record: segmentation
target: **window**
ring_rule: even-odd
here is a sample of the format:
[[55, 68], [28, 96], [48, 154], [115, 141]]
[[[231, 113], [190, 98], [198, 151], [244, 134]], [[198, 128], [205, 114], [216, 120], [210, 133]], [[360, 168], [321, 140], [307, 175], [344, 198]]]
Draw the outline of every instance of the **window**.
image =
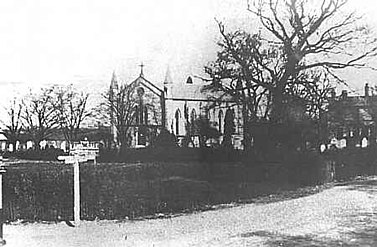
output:
[[146, 126], [148, 123], [148, 109], [146, 105], [144, 108], [144, 120]]
[[174, 133], [178, 136], [180, 132], [179, 125], [180, 125], [180, 121], [179, 123], [181, 117], [181, 113], [179, 109], [177, 109], [175, 115], [175, 125], [176, 133]]
[[138, 106], [135, 106], [136, 121], [136, 124], [139, 124], [140, 123], [139, 116], [139, 111]]
[[220, 110], [218, 116], [218, 120], [219, 132], [222, 133], [223, 129], [222, 131], [223, 119], [223, 112], [224, 111]]
[[187, 79], [186, 83], [189, 84], [193, 84], [193, 82], [191, 77], [190, 75]]
[[195, 121], [197, 117], [195, 109], [192, 109], [190, 119], [190, 125], [191, 129], [190, 130], [192, 135], [194, 134], [195, 130]]

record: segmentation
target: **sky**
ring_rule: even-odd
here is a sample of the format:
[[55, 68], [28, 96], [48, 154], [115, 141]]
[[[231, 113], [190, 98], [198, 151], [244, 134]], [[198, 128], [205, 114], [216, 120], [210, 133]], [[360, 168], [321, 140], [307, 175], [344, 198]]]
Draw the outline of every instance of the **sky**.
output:
[[[0, 0], [0, 108], [4, 107], [13, 97], [22, 95], [29, 90], [50, 84], [74, 84], [92, 93], [98, 93], [109, 84], [113, 70], [123, 81], [130, 81], [138, 76], [140, 69], [139, 64], [144, 63], [144, 75], [153, 82], [161, 83], [169, 65], [173, 81], [183, 81], [189, 75], [197, 75], [203, 72], [203, 66], [216, 57], [216, 42], [219, 38], [218, 30], [214, 18], [222, 20], [230, 26], [249, 25], [250, 15], [246, 10], [246, 0], [88, 0]], [[377, 8], [377, 2], [370, 0], [349, 0], [349, 7], [365, 15], [365, 19], [377, 31], [377, 17], [374, 12]], [[351, 80], [364, 81], [373, 81], [376, 75], [362, 71], [350, 75]], [[362, 88], [361, 83], [354, 83], [356, 89]]]

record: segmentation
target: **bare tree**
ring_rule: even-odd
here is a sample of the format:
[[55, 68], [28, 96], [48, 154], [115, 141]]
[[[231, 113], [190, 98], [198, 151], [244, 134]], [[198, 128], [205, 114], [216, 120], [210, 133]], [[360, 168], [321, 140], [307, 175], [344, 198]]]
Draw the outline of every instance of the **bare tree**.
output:
[[44, 88], [38, 93], [30, 93], [23, 103], [25, 109], [22, 116], [25, 122], [25, 130], [30, 136], [34, 143], [34, 149], [40, 149], [40, 142], [49, 137], [55, 131], [59, 124], [56, 111], [53, 102], [54, 101], [53, 94], [53, 88]]
[[245, 148], [247, 149], [250, 137], [248, 134], [250, 130], [249, 122], [254, 120], [259, 121], [263, 118], [271, 124], [271, 128], [277, 124], [286, 123], [292, 106], [296, 107], [294, 101], [302, 104], [303, 110], [316, 119], [322, 114], [326, 104], [327, 93], [330, 87], [329, 82], [345, 83], [338, 72], [343, 69], [354, 68], [368, 68], [368, 59], [374, 57], [377, 52], [376, 38], [372, 36], [368, 28], [359, 24], [360, 17], [353, 12], [345, 14], [344, 7], [348, 0], [266, 0], [254, 1], [248, 0], [248, 11], [258, 19], [254, 27], [260, 27], [258, 34], [250, 34], [241, 30], [226, 32], [224, 24], [218, 21], [219, 30], [222, 38], [219, 44], [220, 48], [216, 61], [206, 66], [205, 71], [210, 75], [211, 86], [239, 100], [243, 107]]
[[[313, 69], [320, 69], [325, 71], [336, 79], [342, 81], [333, 71], [350, 67], [359, 68], [367, 67], [365, 59], [376, 55], [377, 47], [375, 44], [376, 38], [369, 35], [369, 31], [367, 27], [359, 25], [358, 20], [361, 18], [354, 12], [344, 14], [343, 10], [348, 0], [323, 0], [319, 1], [297, 0], [286, 0], [282, 1], [274, 0], [265, 0], [253, 5], [249, 4], [248, 10], [259, 18], [260, 22], [273, 38], [269, 40], [279, 46], [282, 56], [278, 63], [273, 67], [266, 65], [265, 69], [270, 75], [272, 79], [272, 87], [270, 90], [273, 94], [274, 107], [273, 118], [278, 118], [282, 111], [285, 89], [288, 84], [294, 82], [299, 75]], [[363, 46], [362, 50], [359, 45]]]
[[[305, 82], [296, 79], [305, 74], [310, 74], [312, 70], [316, 71], [320, 70], [332, 76], [335, 80], [344, 82], [335, 70], [350, 68], [368, 68], [367, 59], [376, 55], [377, 49], [375, 43], [376, 39], [371, 36], [368, 28], [359, 24], [359, 17], [353, 12], [345, 14], [343, 10], [348, 0], [321, 0], [316, 2], [307, 0], [266, 0], [249, 3], [248, 10], [258, 18], [263, 32], [257, 35], [248, 35], [246, 39], [239, 39], [239, 32], [227, 34], [223, 24], [219, 22], [219, 27], [223, 40], [220, 45], [232, 57], [233, 65], [238, 69], [245, 80], [268, 90], [271, 95], [272, 107], [270, 118], [273, 122], [280, 122], [285, 113], [284, 108], [286, 100], [286, 90], [290, 85]], [[230, 62], [224, 59], [224, 63]]]
[[71, 146], [72, 141], [76, 140], [81, 126], [84, 120], [90, 116], [91, 112], [87, 108], [87, 104], [89, 93], [79, 92], [73, 88], [73, 85], [62, 87], [53, 87], [53, 91], [54, 99], [53, 103], [56, 111], [57, 116], [57, 120], [60, 128], [69, 147]]
[[[218, 23], [224, 39], [217, 44], [221, 47], [216, 60], [205, 67], [205, 72], [211, 76], [211, 80], [213, 83], [205, 87], [205, 91], [209, 89], [223, 92], [219, 100], [230, 96], [235, 101], [246, 106], [252, 117], [256, 117], [258, 110], [258, 106], [260, 102], [265, 95], [266, 91], [262, 89], [261, 84], [255, 83], [254, 79], [262, 82], [269, 79], [263, 74], [263, 69], [256, 63], [256, 59], [264, 59], [268, 57], [257, 57], [257, 53], [262, 44], [259, 35], [252, 35], [242, 31], [236, 31], [232, 33], [225, 33], [223, 24]], [[250, 67], [254, 67], [253, 73], [251, 79], [246, 75], [242, 66]], [[239, 64], [238, 56], [241, 57], [243, 62]]]
[[103, 94], [104, 100], [99, 107], [97, 111], [103, 118], [108, 120], [115, 129], [116, 139], [116, 144], [122, 148], [127, 147], [129, 142], [128, 132], [131, 125], [135, 122], [137, 113], [137, 100], [134, 96], [135, 88], [133, 84], [129, 85], [123, 84], [116, 90], [110, 89], [105, 93]]
[[17, 142], [20, 138], [23, 128], [22, 115], [23, 107], [22, 103], [18, 100], [17, 99], [13, 99], [8, 109], [7, 110], [7, 118], [5, 121], [1, 121], [5, 128], [3, 131], [4, 135], [8, 138], [8, 143], [12, 144], [13, 148], [13, 151], [15, 151]]
[[263, 67], [258, 63], [266, 63], [276, 56], [272, 49], [264, 51], [263, 54], [259, 51], [263, 49], [260, 35], [252, 35], [242, 31], [237, 31], [230, 33], [225, 33], [223, 24], [218, 22], [223, 39], [217, 44], [221, 47], [216, 60], [205, 67], [205, 71], [211, 78], [212, 83], [204, 88], [204, 90], [210, 90], [220, 92], [224, 92], [216, 99], [220, 101], [229, 97], [237, 104], [242, 106], [244, 132], [244, 142], [246, 150], [250, 146], [251, 138], [249, 128], [251, 123], [256, 122], [259, 116], [267, 117], [270, 107], [270, 100], [268, 88], [262, 86], [269, 83], [271, 79], [266, 73]]
[[287, 85], [286, 92], [289, 100], [288, 104], [301, 104], [304, 108], [304, 112], [309, 118], [313, 120], [317, 120], [321, 119], [327, 110], [328, 104], [328, 98], [330, 94], [334, 89], [333, 85], [331, 84], [331, 80], [327, 74], [314, 71], [310, 71], [310, 73], [302, 74], [296, 79], [296, 83]]

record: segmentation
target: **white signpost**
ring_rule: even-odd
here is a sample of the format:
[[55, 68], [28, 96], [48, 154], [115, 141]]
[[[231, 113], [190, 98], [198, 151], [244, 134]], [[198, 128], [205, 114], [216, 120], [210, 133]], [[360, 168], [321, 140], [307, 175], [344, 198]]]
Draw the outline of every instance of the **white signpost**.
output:
[[92, 158], [93, 157], [89, 157], [76, 155], [74, 156], [59, 156], [58, 158], [59, 160], [63, 160], [66, 164], [73, 164], [74, 172], [74, 218], [75, 226], [79, 226], [80, 224], [80, 177], [79, 166], [80, 162], [86, 162]]
[[81, 141], [78, 145], [71, 149], [69, 156], [59, 156], [58, 159], [63, 161], [67, 164], [73, 164], [74, 172], [74, 218], [75, 226], [78, 226], [80, 223], [80, 183], [79, 164], [91, 160], [96, 164], [96, 158], [99, 151], [98, 147], [91, 145], [86, 141]]
[[2, 246], [6, 244], [6, 242], [3, 237], [3, 224], [4, 220], [3, 207], [3, 188], [2, 177], [5, 172], [6, 172], [3, 161], [3, 157], [1, 155], [0, 157], [0, 246]]

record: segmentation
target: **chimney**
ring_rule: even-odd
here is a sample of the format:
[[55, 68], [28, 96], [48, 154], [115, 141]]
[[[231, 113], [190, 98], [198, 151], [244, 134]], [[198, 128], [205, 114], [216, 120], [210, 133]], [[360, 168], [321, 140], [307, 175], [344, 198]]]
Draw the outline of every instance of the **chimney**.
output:
[[365, 89], [365, 98], [369, 97], [369, 86], [367, 82], [365, 85], [364, 91]]

